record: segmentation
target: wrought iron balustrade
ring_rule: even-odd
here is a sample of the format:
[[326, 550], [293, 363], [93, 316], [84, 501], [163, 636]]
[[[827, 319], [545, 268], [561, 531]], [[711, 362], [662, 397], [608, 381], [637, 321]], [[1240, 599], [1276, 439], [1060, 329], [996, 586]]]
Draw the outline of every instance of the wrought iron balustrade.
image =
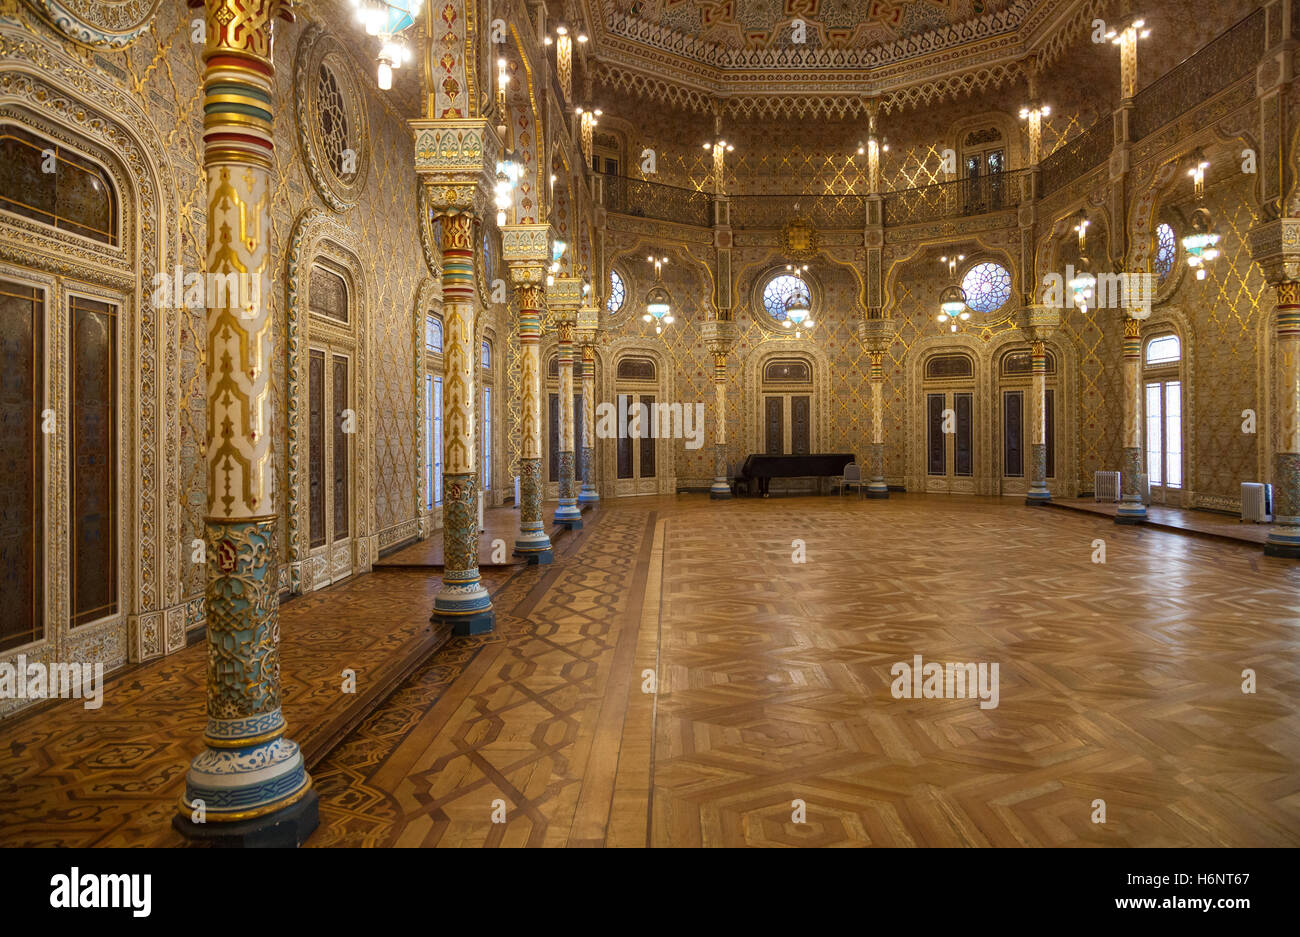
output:
[[884, 193], [884, 222], [886, 226], [898, 226], [996, 212], [1016, 207], [1030, 195], [1031, 175], [1028, 169], [1002, 172]]
[[706, 192], [638, 179], [604, 173], [595, 173], [598, 197], [607, 211], [628, 215], [704, 227], [711, 226], [711, 196]]
[[1131, 129], [1134, 140], [1143, 138], [1255, 70], [1264, 49], [1265, 12], [1260, 8], [1242, 20], [1135, 95]]
[[1094, 168], [1108, 161], [1113, 148], [1114, 120], [1112, 113], [1107, 113], [1086, 130], [1058, 148], [1043, 160], [1040, 167], [1040, 195], [1045, 195], [1060, 188]]

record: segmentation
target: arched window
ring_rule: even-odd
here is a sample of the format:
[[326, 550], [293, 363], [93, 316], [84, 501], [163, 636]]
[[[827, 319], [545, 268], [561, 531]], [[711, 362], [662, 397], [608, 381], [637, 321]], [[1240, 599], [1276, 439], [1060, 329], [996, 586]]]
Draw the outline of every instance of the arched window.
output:
[[763, 290], [762, 299], [764, 307], [773, 320], [779, 323], [786, 320], [786, 302], [797, 290], [807, 292], [807, 285], [801, 278], [788, 274], [783, 273], [774, 276], [767, 282]]
[[620, 274], [616, 270], [610, 269], [610, 294], [607, 303], [607, 313], [614, 314], [621, 310], [626, 298], [626, 290]]
[[[1002, 359], [1001, 372], [1003, 376], [1032, 375], [1032, 354], [1026, 350], [1014, 350], [1005, 354]], [[1056, 359], [1051, 351], [1046, 351], [1047, 374], [1056, 374]]]
[[320, 262], [311, 266], [308, 288], [308, 304], [310, 312], [345, 324], [349, 321], [348, 310], [348, 290], [346, 280], [340, 273]]
[[933, 356], [926, 361], [925, 368], [925, 378], [930, 379], [945, 379], [969, 377], [973, 376], [973, 361], [969, 356], [962, 354], [943, 354]]
[[764, 383], [811, 383], [811, 375], [809, 366], [807, 361], [796, 359], [774, 359], [765, 365], [763, 375]]
[[426, 352], [432, 354], [443, 354], [443, 324], [440, 316], [433, 313], [426, 315], [425, 346]]
[[657, 369], [654, 360], [649, 358], [628, 356], [619, 360], [617, 367], [617, 379], [621, 380], [653, 382], [657, 380]]
[[1180, 371], [1181, 345], [1177, 334], [1164, 334], [1151, 337], [1145, 344], [1143, 375], [1145, 420], [1144, 427], [1146, 467], [1153, 500], [1169, 491], [1182, 489], [1183, 471], [1182, 434], [1183, 419]]
[[483, 257], [483, 267], [486, 279], [490, 281], [495, 277], [496, 261], [495, 249], [492, 236], [491, 231], [485, 227], [483, 233], [482, 241]]
[[0, 125], [0, 208], [40, 223], [114, 246], [118, 244], [118, 206], [115, 191], [106, 172], [96, 164], [65, 148], [11, 124]]
[[1011, 296], [1011, 277], [1006, 268], [994, 262], [986, 262], [977, 263], [969, 269], [963, 278], [962, 287], [966, 294], [968, 308], [987, 315], [1000, 309]]
[[1156, 232], [1155, 270], [1160, 280], [1165, 280], [1173, 269], [1177, 255], [1177, 243], [1174, 229], [1168, 224], [1163, 222], [1158, 225]]
[[1147, 366], [1166, 365], [1177, 364], [1181, 359], [1181, 350], [1179, 338], [1171, 333], [1151, 338], [1147, 343], [1145, 361]]

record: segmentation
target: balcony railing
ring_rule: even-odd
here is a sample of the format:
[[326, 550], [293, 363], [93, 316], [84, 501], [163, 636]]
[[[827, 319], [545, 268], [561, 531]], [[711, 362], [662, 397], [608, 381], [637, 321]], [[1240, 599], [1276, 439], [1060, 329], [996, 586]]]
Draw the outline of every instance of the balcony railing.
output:
[[710, 208], [711, 197], [708, 193], [650, 181], [603, 173], [595, 173], [598, 197], [607, 211], [629, 215], [704, 227], [711, 226]]
[[1255, 70], [1265, 47], [1265, 12], [1260, 8], [1242, 20], [1166, 74], [1135, 95], [1131, 130], [1135, 140], [1143, 138]]
[[730, 197], [730, 218], [732, 226], [738, 228], [781, 228], [794, 216], [806, 217], [814, 227], [824, 229], [847, 229], [862, 228], [865, 223], [865, 198], [855, 195], [825, 195], [811, 194], [779, 195], [743, 195]]
[[1040, 169], [1040, 195], [1045, 195], [1058, 189], [1108, 160], [1113, 148], [1114, 117], [1108, 112], [1088, 129], [1057, 149], [1042, 161]]
[[982, 177], [963, 179], [884, 193], [884, 222], [886, 226], [898, 226], [994, 212], [1015, 208], [1029, 196], [1032, 179], [1028, 169], [986, 174]]

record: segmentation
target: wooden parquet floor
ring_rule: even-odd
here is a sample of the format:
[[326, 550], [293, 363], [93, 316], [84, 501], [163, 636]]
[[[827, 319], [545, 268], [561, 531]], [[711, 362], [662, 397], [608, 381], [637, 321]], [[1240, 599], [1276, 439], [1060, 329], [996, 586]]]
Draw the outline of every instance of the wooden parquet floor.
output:
[[[454, 641], [317, 767], [323, 824], [310, 845], [835, 846], [1054, 846], [1295, 845], [1300, 843], [1300, 643], [1297, 564], [1264, 558], [1256, 548], [1138, 528], [1117, 528], [1106, 518], [1009, 506], [990, 499], [903, 496], [885, 502], [808, 498], [712, 502], [687, 496], [607, 502], [550, 567], [516, 577], [497, 601], [502, 625], [489, 639]], [[1001, 698], [996, 709], [970, 699], [894, 699], [889, 668], [918, 654], [927, 662], [998, 662]], [[1258, 693], [1241, 692], [1245, 668], [1257, 672]], [[1106, 540], [1106, 563], [1093, 563], [1097, 538]], [[807, 562], [793, 562], [794, 540], [803, 540]], [[1106, 823], [1093, 823], [1096, 800], [1105, 801]], [[793, 822], [794, 801], [803, 801], [806, 822]]]
[[[1108, 517], [1020, 507], [989, 499], [910, 495], [884, 501], [799, 497], [712, 502], [695, 495], [605, 502], [557, 545], [554, 565], [492, 572], [498, 627], [491, 635], [451, 639], [313, 767], [322, 821], [309, 846], [1058, 846], [1300, 845], [1300, 564], [1263, 557], [1259, 547], [1112, 524]], [[0, 844], [172, 844], [170, 810], [201, 729], [201, 647], [124, 674], [96, 713], [71, 702], [0, 728]], [[284, 606], [284, 668], [289, 724], [301, 723], [302, 706], [336, 697], [342, 659], [381, 661], [425, 619], [437, 580], [417, 571], [389, 571]], [[894, 699], [890, 667], [918, 655], [928, 662], [998, 663], [999, 704], [985, 710], [976, 699]], [[1256, 672], [1258, 692], [1242, 693], [1242, 670]], [[1097, 800], [1105, 801], [1106, 823], [1092, 823]], [[1093, 561], [1104, 539], [1106, 563]]]
[[[201, 750], [204, 725], [205, 643], [199, 642], [163, 659], [106, 675], [102, 708], [87, 711], [79, 700], [66, 700], [0, 724], [0, 846], [171, 846], [185, 843], [170, 827], [190, 759]], [[427, 621], [441, 580], [428, 574], [396, 572], [357, 577], [289, 601], [280, 607], [282, 696], [291, 738], [298, 742], [311, 765], [357, 720], [352, 713], [367, 693], [388, 694], [388, 684], [409, 672], [411, 660], [422, 658], [447, 635], [433, 635]], [[510, 572], [485, 569], [484, 580], [490, 589], [501, 589]], [[356, 694], [341, 693], [344, 668], [356, 673]]]

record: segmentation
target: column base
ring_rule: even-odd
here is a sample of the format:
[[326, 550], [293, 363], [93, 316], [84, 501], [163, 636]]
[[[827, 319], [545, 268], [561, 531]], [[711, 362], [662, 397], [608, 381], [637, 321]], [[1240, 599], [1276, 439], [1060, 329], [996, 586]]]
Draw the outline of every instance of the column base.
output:
[[889, 491], [887, 485], [883, 482], [870, 481], [866, 488], [865, 494], [868, 499], [882, 500], [889, 498]]
[[441, 626], [450, 626], [453, 634], [459, 636], [482, 634], [493, 630], [495, 623], [495, 615], [490, 596], [478, 576], [477, 567], [467, 571], [452, 571], [448, 580], [448, 572], [444, 571], [443, 587], [434, 598], [434, 608], [429, 621]]
[[1115, 524], [1128, 525], [1138, 525], [1144, 523], [1147, 518], [1146, 507], [1141, 502], [1135, 503], [1121, 503], [1114, 518]]
[[442, 626], [450, 626], [454, 636], [464, 636], [484, 634], [492, 632], [495, 626], [495, 610], [490, 608], [485, 610], [468, 614], [453, 614], [445, 613], [435, 610], [430, 619], [431, 623]]
[[1265, 544], [1264, 551], [1265, 556], [1292, 559], [1300, 559], [1300, 527], [1289, 526], [1275, 527], [1269, 530]]
[[578, 530], [582, 529], [581, 513], [577, 506], [576, 499], [567, 498], [560, 501], [554, 516], [554, 522], [570, 530]]
[[172, 817], [172, 828], [188, 839], [210, 846], [241, 848], [296, 848], [302, 845], [318, 825], [318, 797], [314, 789], [308, 788], [303, 796], [295, 802], [266, 815], [236, 822], [215, 822], [195, 823], [188, 816], [178, 813]]
[[718, 478], [714, 480], [709, 492], [709, 496], [711, 500], [727, 500], [732, 499], [733, 495], [730, 487], [725, 480], [726, 479]]
[[584, 488], [580, 493], [577, 500], [581, 504], [598, 503], [600, 500], [599, 494], [593, 489]]
[[523, 559], [528, 565], [546, 565], [552, 563], [554, 558], [552, 545], [547, 537], [543, 544], [536, 541], [516, 541], [512, 556]]
[[1040, 505], [1045, 505], [1051, 502], [1051, 495], [1050, 491], [1045, 489], [1031, 489], [1026, 495], [1024, 501], [1025, 505], [1029, 506]]

